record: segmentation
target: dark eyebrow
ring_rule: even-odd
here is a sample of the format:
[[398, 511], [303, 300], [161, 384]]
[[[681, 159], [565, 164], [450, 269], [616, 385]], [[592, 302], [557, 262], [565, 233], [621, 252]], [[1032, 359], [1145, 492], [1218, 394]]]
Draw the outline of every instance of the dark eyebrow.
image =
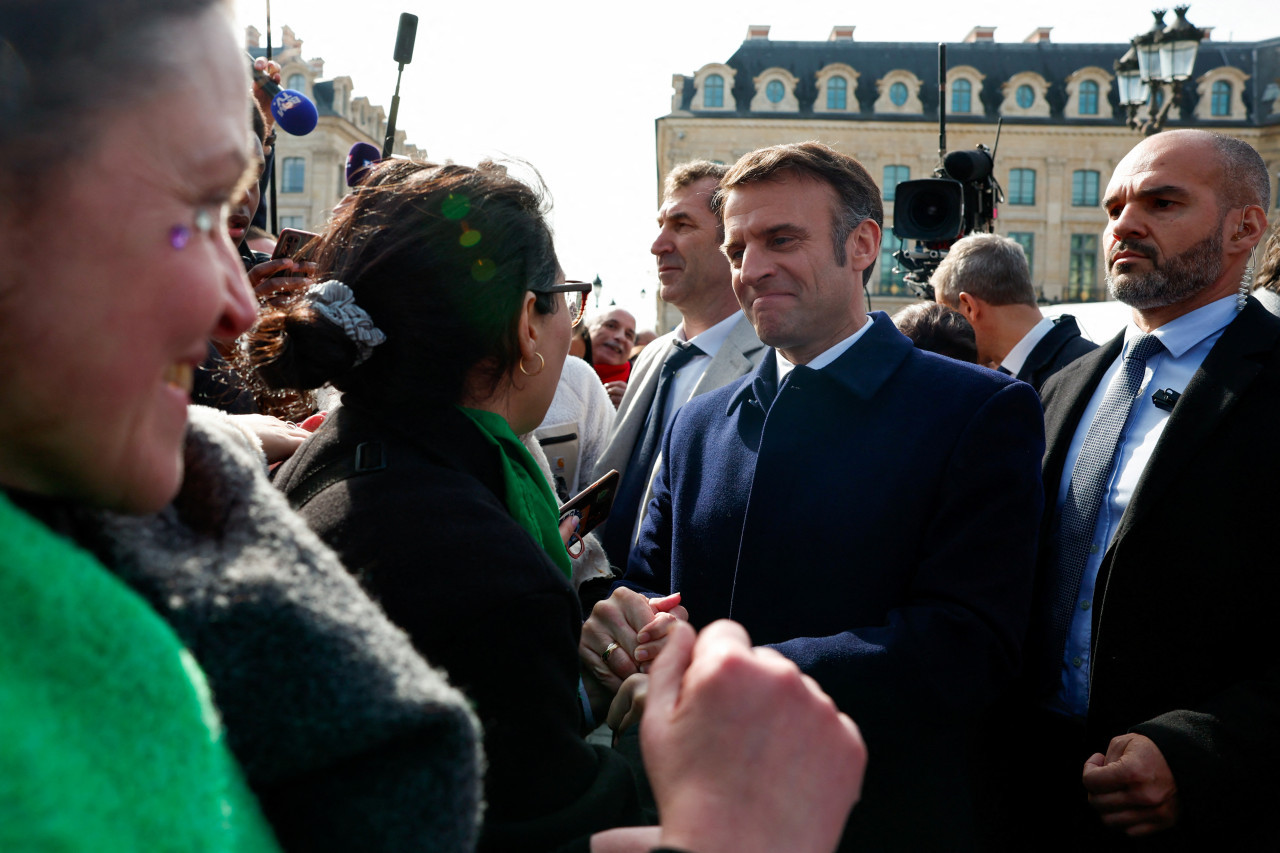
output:
[[791, 223], [782, 223], [766, 228], [764, 232], [767, 235], [774, 235], [781, 232], [793, 232], [806, 235], [808, 234], [807, 228]]
[[666, 223], [685, 222], [692, 222], [693, 218], [688, 211], [680, 210], [675, 210], [658, 217], [657, 222], [660, 227]]
[[[1190, 198], [1190, 192], [1183, 187], [1176, 185], [1164, 185], [1160, 186], [1143, 188], [1133, 193], [1137, 198], [1142, 199], [1156, 197], [1174, 198], [1180, 200]], [[1108, 210], [1116, 201], [1116, 195], [1105, 197], [1102, 203], [1103, 210]]]

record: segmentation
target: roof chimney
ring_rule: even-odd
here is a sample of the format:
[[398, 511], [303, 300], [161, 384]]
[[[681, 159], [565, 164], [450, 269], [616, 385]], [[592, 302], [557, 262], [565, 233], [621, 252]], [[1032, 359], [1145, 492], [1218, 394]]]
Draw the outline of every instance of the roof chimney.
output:
[[1053, 27], [1038, 27], [1024, 39], [1024, 43], [1046, 43], [1050, 42], [1050, 34]]
[[837, 25], [832, 28], [828, 38], [828, 42], [852, 42], [854, 33], [855, 27], [850, 25]]
[[983, 26], [974, 26], [963, 40], [964, 43], [994, 42], [995, 27]]
[[771, 27], [770, 25], [749, 25], [748, 29], [747, 40], [768, 40]]
[[246, 49], [252, 49], [261, 47], [261, 32], [255, 27], [251, 25], [246, 27], [245, 36], [245, 45]]

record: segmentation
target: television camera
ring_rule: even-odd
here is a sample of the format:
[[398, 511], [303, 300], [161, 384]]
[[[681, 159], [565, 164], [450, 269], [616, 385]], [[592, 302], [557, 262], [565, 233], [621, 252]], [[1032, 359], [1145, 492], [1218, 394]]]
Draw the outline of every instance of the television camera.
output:
[[[939, 44], [939, 164], [932, 177], [898, 183], [895, 194], [893, 234], [899, 239], [913, 244], [912, 248], [903, 247], [892, 255], [899, 265], [893, 272], [906, 272], [904, 281], [917, 297], [932, 300], [934, 295], [929, 279], [954, 242], [971, 233], [994, 230], [998, 204], [1004, 201], [1003, 192], [994, 176], [994, 151], [981, 144], [972, 150], [946, 152], [946, 68], [945, 45]], [[997, 124], [997, 147], [1000, 128]]]

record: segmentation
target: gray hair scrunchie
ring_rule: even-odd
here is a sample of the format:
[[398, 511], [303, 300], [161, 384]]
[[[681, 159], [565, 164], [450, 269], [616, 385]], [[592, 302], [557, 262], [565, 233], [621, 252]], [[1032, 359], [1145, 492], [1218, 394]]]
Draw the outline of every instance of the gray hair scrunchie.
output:
[[362, 364], [372, 355], [373, 348], [385, 342], [387, 336], [376, 327], [368, 313], [354, 303], [354, 294], [348, 286], [337, 280], [329, 280], [311, 286], [305, 293], [316, 311], [342, 329], [347, 338], [356, 345], [358, 352], [355, 366]]

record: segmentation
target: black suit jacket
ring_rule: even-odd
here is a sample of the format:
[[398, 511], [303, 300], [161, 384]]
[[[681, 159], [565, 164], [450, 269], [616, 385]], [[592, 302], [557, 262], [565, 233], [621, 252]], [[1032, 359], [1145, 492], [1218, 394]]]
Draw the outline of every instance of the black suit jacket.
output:
[[1053, 319], [1054, 326], [1036, 345], [1028, 355], [1015, 378], [1031, 384], [1039, 393], [1047, 380], [1076, 359], [1096, 349], [1097, 345], [1082, 337], [1075, 318], [1070, 315], [1061, 315]]
[[[1280, 321], [1252, 298], [1215, 345], [1178, 400], [1101, 564], [1094, 597], [1091, 695], [1083, 748], [1105, 753], [1110, 738], [1133, 730], [1154, 740], [1169, 764], [1179, 789], [1180, 826], [1133, 850], [1280, 850], [1280, 824], [1271, 812], [1280, 798], [1280, 647], [1275, 626], [1280, 603], [1275, 534], [1265, 520], [1275, 512], [1269, 497], [1280, 463]], [[1057, 520], [1054, 507], [1068, 449], [1088, 401], [1122, 347], [1122, 335], [1061, 371], [1044, 389], [1047, 450], [1043, 468], [1047, 510], [1041, 538], [1040, 579], [1052, 562]], [[1038, 618], [1028, 644], [1028, 666], [1050, 667], [1047, 638], [1034, 630], [1046, 622]], [[1037, 613], [1046, 613], [1051, 591], [1037, 589]], [[1118, 835], [1102, 833], [1117, 849], [1130, 849]]]

